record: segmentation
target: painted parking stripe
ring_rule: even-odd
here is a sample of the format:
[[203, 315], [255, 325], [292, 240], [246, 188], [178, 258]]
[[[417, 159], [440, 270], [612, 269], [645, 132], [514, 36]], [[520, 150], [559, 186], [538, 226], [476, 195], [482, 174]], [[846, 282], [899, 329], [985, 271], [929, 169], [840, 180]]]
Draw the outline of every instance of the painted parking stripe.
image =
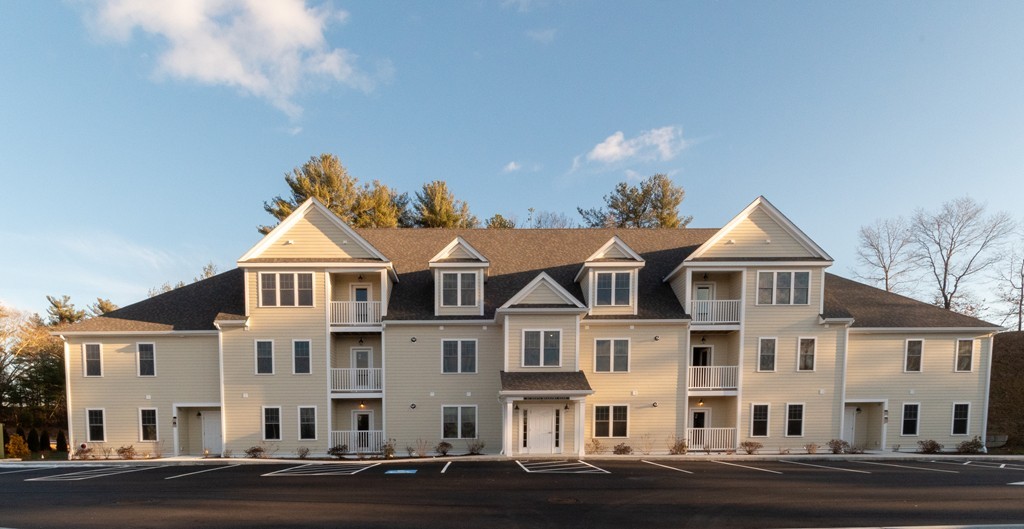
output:
[[26, 479], [25, 481], [79, 481], [117, 475], [122, 474], [138, 472], [160, 468], [164, 468], [166, 465], [135, 468], [113, 467], [107, 467], [65, 474]]
[[743, 468], [765, 472], [776, 474], [783, 474], [782, 472], [750, 466], [743, 465], [721, 461], [715, 460], [710, 460], [710, 462], [737, 467]]
[[607, 474], [611, 472], [595, 466], [585, 461], [580, 460], [579, 463], [586, 465], [594, 469]]
[[361, 464], [335, 465], [333, 464], [308, 464], [291, 467], [260, 475], [263, 477], [298, 476], [320, 476], [343, 475], [353, 475], [366, 470], [380, 465], [382, 463], [376, 463], [367, 465]]
[[441, 471], [441, 474], [447, 473], [446, 472], [453, 462], [449, 461], [444, 466]]
[[1024, 470], [1024, 467], [1012, 464], [981, 461], [968, 461], [963, 463], [944, 461], [932, 460], [931, 463], [951, 465], [962, 466], [971, 464], [973, 468], [980, 468], [1000, 470], [1015, 470], [1020, 471]]
[[788, 460], [778, 460], [781, 462], [805, 466], [832, 470], [836, 470], [855, 473], [870, 474], [871, 472], [867, 471], [859, 470], [828, 466], [811, 464], [807, 463]]
[[16, 470], [10, 471], [0, 472], [0, 475], [17, 473], [28, 472], [43, 470], [47, 470], [57, 468], [57, 466], [53, 466], [39, 467], [27, 468]]
[[231, 465], [224, 465], [213, 468], [177, 475], [164, 478], [166, 480], [175, 479], [188, 476], [225, 469], [240, 466], [240, 464], [233, 464]]
[[526, 473], [559, 473], [594, 474], [601, 473], [608, 474], [611, 472], [583, 461], [570, 461], [566, 460], [552, 461], [522, 462], [517, 460], [515, 461]]
[[641, 462], [655, 466], [688, 474], [693, 474], [693, 472], [686, 470], [670, 466], [649, 461], [645, 460], [641, 460]]
[[917, 470], [937, 472], [948, 473], [959, 473], [958, 471], [950, 470], [937, 469], [931, 468], [910, 466], [904, 465], [898, 465], [894, 464], [873, 462], [863, 461], [855, 461], [856, 463], [867, 464], [890, 467], [910, 469]]

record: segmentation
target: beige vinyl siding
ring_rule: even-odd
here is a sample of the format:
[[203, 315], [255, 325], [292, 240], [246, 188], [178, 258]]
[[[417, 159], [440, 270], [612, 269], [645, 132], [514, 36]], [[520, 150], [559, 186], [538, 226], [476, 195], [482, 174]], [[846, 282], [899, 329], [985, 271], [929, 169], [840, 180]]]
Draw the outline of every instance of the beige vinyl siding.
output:
[[264, 250], [258, 257], [262, 258], [374, 258], [351, 237], [315, 208], [311, 208], [305, 216], [297, 221], [290, 229], [279, 237], [275, 243]]
[[[225, 400], [223, 408], [226, 418], [227, 429], [224, 433], [225, 448], [240, 456], [247, 447], [262, 445], [277, 450], [279, 454], [293, 454], [299, 446], [309, 447], [313, 454], [325, 454], [328, 442], [328, 345], [326, 335], [326, 274], [314, 270], [314, 307], [257, 307], [257, 270], [247, 270], [250, 316], [248, 329], [225, 328], [223, 333], [224, 390]], [[317, 406], [317, 442], [299, 441], [297, 429], [297, 407], [301, 406]], [[255, 342], [259, 340], [272, 340], [274, 344], [274, 375], [255, 375]], [[311, 374], [292, 375], [292, 340], [309, 340], [311, 347]], [[262, 411], [263, 406], [281, 407], [281, 441], [263, 442]], [[297, 268], [296, 272], [307, 272], [312, 270]]]
[[[947, 450], [954, 449], [956, 444], [984, 434], [981, 430], [985, 408], [985, 386], [991, 337], [974, 338], [973, 372], [954, 372], [957, 340], [973, 337], [959, 333], [869, 334], [850, 332], [846, 402], [862, 400], [887, 400], [889, 413], [887, 446], [901, 445], [903, 451], [916, 450], [918, 440], [933, 439], [944, 445]], [[922, 372], [904, 372], [905, 341], [909, 338], [923, 340]], [[903, 403], [920, 403], [918, 436], [902, 436]], [[953, 403], [971, 403], [967, 435], [951, 435]]]
[[[380, 277], [377, 272], [365, 272], [363, 273], [334, 273], [330, 274], [331, 286], [331, 301], [354, 301], [352, 287], [352, 285], [369, 287], [369, 301], [381, 301], [381, 288]], [[360, 275], [364, 278], [362, 280], [358, 279]]]
[[446, 258], [451, 259], [476, 259], [478, 258], [468, 251], [465, 247], [459, 244], [454, 247]]
[[[837, 352], [845, 328], [841, 326], [827, 327], [818, 323], [822, 273], [821, 269], [811, 269], [808, 305], [756, 306], [757, 271], [771, 271], [775, 268], [762, 268], [746, 274], [747, 291], [745, 312], [741, 398], [739, 412], [738, 441], [749, 439], [751, 403], [770, 404], [769, 441], [760, 438], [754, 439], [766, 446], [796, 448], [812, 442], [822, 445], [830, 439], [838, 437], [841, 414], [836, 402], [842, 395], [841, 375], [836, 372], [842, 369]], [[798, 343], [799, 338], [816, 338], [815, 368], [813, 372], [797, 371]], [[804, 405], [804, 431], [802, 437], [786, 437], [786, 407], [787, 403]], [[759, 338], [776, 338], [775, 372], [758, 372]]]
[[732, 229], [713, 246], [704, 253], [701, 257], [716, 258], [730, 257], [737, 258], [807, 257], [816, 257], [790, 235], [761, 209], [755, 209], [751, 214]]
[[686, 278], [688, 271], [684, 270], [675, 275], [669, 282], [670, 287], [681, 305], [685, 305], [686, 295]]
[[600, 258], [605, 259], [629, 259], [633, 260], [633, 257], [629, 255], [617, 244], [612, 244], [604, 253]]
[[[372, 353], [372, 368], [382, 368], [383, 364], [381, 337], [377, 334], [366, 334], [362, 335], [337, 333], [332, 336], [331, 363], [331, 368], [354, 368], [352, 350], [357, 349], [370, 349]], [[359, 339], [364, 340], [362, 345], [358, 344]]]
[[[482, 315], [482, 309], [484, 282], [484, 276], [483, 269], [463, 268], [433, 268], [434, 288], [434, 300], [436, 315], [441, 316], [471, 316]], [[442, 273], [464, 273], [466, 272], [474, 272], [477, 274], [476, 283], [476, 304], [471, 306], [442, 306], [442, 300], [443, 293], [442, 284]]]
[[[106, 336], [72, 337], [68, 343], [69, 380], [72, 397], [71, 419], [74, 437], [68, 443], [76, 447], [87, 440], [86, 409], [105, 409], [106, 440], [102, 443], [90, 443], [99, 451], [102, 447], [115, 448], [125, 445], [134, 445], [140, 454], [173, 455], [173, 404], [178, 403], [214, 403], [220, 401], [217, 340], [216, 336]], [[83, 377], [82, 348], [83, 343], [102, 343], [103, 377]], [[137, 375], [136, 346], [138, 342], [155, 343], [156, 377], [141, 377]], [[139, 408], [157, 409], [158, 442], [140, 441]]]
[[551, 287], [547, 284], [542, 282], [537, 284], [536, 288], [521, 300], [519, 304], [566, 304], [565, 300]]
[[579, 281], [582, 293], [584, 298], [583, 301], [584, 305], [589, 306], [592, 298], [591, 293], [591, 280], [590, 273], [586, 272], [581, 276]]
[[[619, 325], [589, 324], [584, 320], [580, 333], [580, 370], [584, 372], [595, 393], [586, 399], [586, 423], [584, 427], [584, 443], [593, 439], [594, 406], [615, 405], [628, 405], [628, 438], [601, 438], [600, 442], [609, 449], [623, 441], [639, 452], [642, 443], [652, 443], [655, 453], [666, 451], [668, 437], [684, 433], [685, 425], [678, 422], [684, 415], [685, 375], [688, 362], [687, 343], [688, 327], [678, 324], [625, 324]], [[596, 339], [628, 339], [630, 344], [629, 373], [594, 372]]]
[[[545, 314], [539, 315], [526, 315], [516, 314], [509, 316], [506, 320], [508, 340], [508, 365], [509, 371], [528, 371], [532, 372], [557, 371], [576, 371], [576, 315]], [[524, 330], [559, 330], [561, 343], [560, 356], [560, 367], [523, 367], [523, 334]]]
[[[477, 406], [477, 426], [478, 440], [484, 442], [486, 453], [498, 453], [502, 446], [502, 406], [496, 396], [500, 388], [499, 371], [503, 369], [502, 327], [493, 325], [396, 326], [388, 327], [385, 338], [386, 361], [385, 382], [387, 390], [386, 406], [387, 424], [386, 436], [396, 439], [396, 447], [400, 450], [408, 445], [415, 446], [418, 439], [427, 440], [432, 450], [442, 439], [442, 406]], [[477, 374], [442, 374], [442, 344], [443, 339], [468, 339], [477, 341]], [[452, 453], [466, 453], [468, 440], [448, 440], [453, 446]]]

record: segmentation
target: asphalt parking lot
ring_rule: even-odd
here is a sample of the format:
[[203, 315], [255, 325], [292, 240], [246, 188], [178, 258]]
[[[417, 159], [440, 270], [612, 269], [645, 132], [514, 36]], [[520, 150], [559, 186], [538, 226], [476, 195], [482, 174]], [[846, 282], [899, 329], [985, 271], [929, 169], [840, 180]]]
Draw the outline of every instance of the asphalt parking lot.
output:
[[1024, 462], [987, 459], [883, 460], [829, 461], [792, 458], [767, 461], [730, 457], [697, 461], [664, 459], [638, 460], [595, 459], [471, 461], [410, 460], [406, 461], [248, 463], [229, 460], [201, 465], [176, 463], [11, 465], [0, 466], [0, 526], [19, 528], [48, 527], [487, 527], [861, 527], [966, 524], [1024, 524]]

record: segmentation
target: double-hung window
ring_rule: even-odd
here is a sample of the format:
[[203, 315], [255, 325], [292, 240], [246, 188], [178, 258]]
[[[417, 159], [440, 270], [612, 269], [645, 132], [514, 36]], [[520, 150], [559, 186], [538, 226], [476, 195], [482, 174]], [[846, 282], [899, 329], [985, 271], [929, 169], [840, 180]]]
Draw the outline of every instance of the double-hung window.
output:
[[787, 404], [786, 436], [791, 437], [796, 437], [803, 436], [803, 428], [804, 404]]
[[631, 272], [598, 272], [596, 275], [596, 305], [601, 306], [623, 306], [630, 305], [631, 301]]
[[762, 271], [758, 273], [757, 305], [805, 305], [809, 304], [810, 272], [791, 272], [787, 271], [771, 272]]
[[137, 360], [138, 376], [155, 376], [155, 344], [151, 343], [137, 343]]
[[903, 406], [902, 425], [901, 434], [907, 436], [914, 436], [918, 435], [919, 427], [919, 417], [920, 405], [916, 403], [905, 403]]
[[260, 306], [294, 306], [309, 307], [313, 306], [313, 273], [273, 273], [265, 272], [260, 274]]
[[759, 341], [758, 367], [758, 371], [775, 371], [776, 351], [776, 344], [777, 340], [774, 338], [760, 338]]
[[956, 403], [953, 405], [952, 428], [952, 435], [968, 435], [969, 419], [970, 403]]
[[816, 338], [814, 338], [800, 338], [798, 341], [798, 371], [815, 371]]
[[962, 339], [957, 341], [956, 362], [955, 370], [958, 372], [968, 372], [972, 370], [973, 366], [973, 339]]
[[751, 436], [758, 437], [764, 437], [768, 436], [769, 426], [769, 404], [752, 404], [751, 415]]
[[628, 407], [624, 405], [614, 405], [610, 406], [594, 406], [594, 437], [628, 437]]
[[528, 330], [523, 332], [523, 366], [530, 367], [558, 367], [560, 363], [560, 347], [561, 343], [559, 330]]
[[316, 407], [298, 407], [299, 421], [299, 440], [316, 440], [317, 436], [317, 431]]
[[281, 440], [281, 407], [263, 407], [263, 440]]
[[597, 339], [595, 345], [595, 372], [629, 372], [629, 347], [630, 343], [628, 339]]
[[102, 360], [101, 345], [97, 343], [83, 344], [84, 377], [98, 377], [102, 376]]
[[442, 406], [442, 437], [446, 439], [473, 439], [477, 437], [476, 419], [477, 415], [477, 406]]
[[297, 340], [293, 342], [293, 374], [311, 374], [311, 343], [307, 340]]
[[140, 409], [140, 441], [158, 441], [157, 428], [157, 409]]
[[255, 341], [256, 370], [256, 374], [274, 374], [273, 341]]
[[476, 358], [477, 354], [476, 347], [477, 343], [476, 340], [442, 340], [442, 373], [476, 373]]
[[105, 441], [105, 418], [103, 409], [86, 409], [87, 427], [87, 440], [91, 442], [101, 442]]
[[904, 372], [922, 372], [923, 340], [916, 339], [918, 340], [907, 340], [905, 348], [905, 363]]
[[472, 306], [476, 306], [476, 292], [477, 272], [445, 272], [441, 274], [442, 280], [442, 296], [441, 305], [447, 307]]

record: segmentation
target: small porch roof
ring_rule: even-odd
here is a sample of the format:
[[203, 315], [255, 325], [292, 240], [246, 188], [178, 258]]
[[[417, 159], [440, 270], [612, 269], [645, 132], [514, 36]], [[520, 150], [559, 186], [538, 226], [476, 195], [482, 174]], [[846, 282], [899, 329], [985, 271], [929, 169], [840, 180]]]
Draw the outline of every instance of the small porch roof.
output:
[[563, 396], [568, 397], [589, 395], [594, 393], [584, 373], [579, 371], [573, 372], [510, 372], [500, 371], [501, 387], [499, 396], [533, 396], [537, 397], [556, 396]]

